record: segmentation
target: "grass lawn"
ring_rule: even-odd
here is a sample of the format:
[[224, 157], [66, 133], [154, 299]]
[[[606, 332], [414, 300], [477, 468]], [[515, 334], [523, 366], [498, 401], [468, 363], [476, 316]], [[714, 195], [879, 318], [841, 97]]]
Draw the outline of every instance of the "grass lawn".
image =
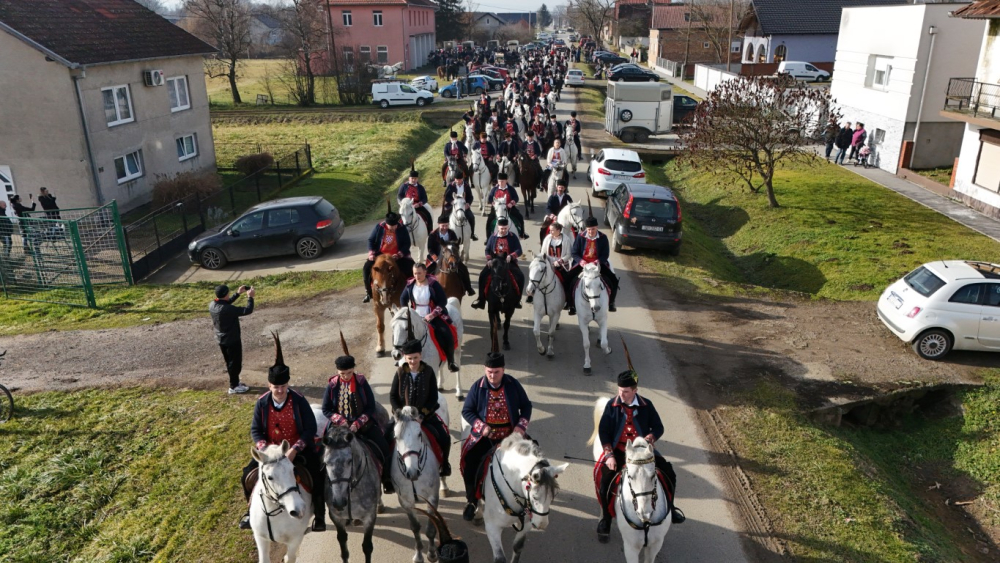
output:
[[4, 561], [82, 561], [91, 562], [186, 561], [247, 562], [254, 551], [252, 536], [235, 528], [245, 506], [238, 484], [240, 468], [249, 461], [248, 430], [254, 397], [229, 397], [218, 392], [163, 390], [132, 388], [18, 395], [14, 419], [0, 427], [0, 552]]
[[[239, 63], [239, 73], [237, 84], [244, 105], [255, 106], [258, 93], [272, 97], [275, 105], [295, 105], [294, 100], [290, 97], [288, 89], [279, 80], [287, 61], [283, 59], [246, 59]], [[206, 82], [210, 105], [214, 108], [234, 108], [228, 77], [213, 78], [206, 75]], [[339, 100], [335, 80], [331, 77], [317, 77], [316, 100], [321, 104], [338, 104]], [[271, 91], [269, 95], [266, 84], [266, 77], [270, 73]]]
[[934, 181], [944, 186], [949, 186], [953, 171], [954, 166], [949, 166], [947, 167], [942, 167], [930, 169], [918, 170], [913, 170], [918, 174]]
[[[216, 283], [200, 282], [184, 284], [163, 285], [143, 284], [130, 287], [108, 286], [95, 287], [98, 308], [94, 309], [4, 299], [0, 300], [0, 336], [61, 330], [103, 329], [160, 323], [206, 316], [208, 303]], [[361, 283], [361, 272], [351, 270], [332, 272], [294, 272], [246, 279], [230, 283], [231, 288], [243, 284], [267, 288], [266, 298], [258, 303], [258, 307], [274, 306], [326, 293], [344, 290]]]

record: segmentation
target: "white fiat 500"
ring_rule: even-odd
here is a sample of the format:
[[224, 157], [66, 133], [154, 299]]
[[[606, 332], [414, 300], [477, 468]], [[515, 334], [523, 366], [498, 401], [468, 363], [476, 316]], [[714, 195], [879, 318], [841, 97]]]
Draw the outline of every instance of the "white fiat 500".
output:
[[951, 350], [1000, 351], [1000, 265], [983, 262], [949, 260], [924, 264], [888, 287], [881, 296], [877, 305], [877, 314], [881, 321], [904, 342], [911, 343], [915, 352], [925, 359], [940, 360]]

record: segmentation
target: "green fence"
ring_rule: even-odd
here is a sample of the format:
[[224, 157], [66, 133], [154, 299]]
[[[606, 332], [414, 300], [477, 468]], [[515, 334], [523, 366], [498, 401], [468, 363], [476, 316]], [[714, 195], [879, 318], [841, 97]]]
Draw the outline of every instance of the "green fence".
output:
[[27, 217], [14, 218], [0, 217], [0, 280], [5, 298], [93, 307], [97, 305], [93, 286], [100, 284], [132, 284], [132, 278], [117, 205], [114, 201], [102, 207], [30, 212]]

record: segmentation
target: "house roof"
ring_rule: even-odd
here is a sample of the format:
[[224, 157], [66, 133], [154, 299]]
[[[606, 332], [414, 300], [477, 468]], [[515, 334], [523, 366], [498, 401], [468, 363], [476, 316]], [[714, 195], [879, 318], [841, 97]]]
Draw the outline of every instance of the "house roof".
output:
[[281, 22], [276, 18], [270, 15], [266, 14], [255, 14], [254, 17], [262, 24], [267, 27], [271, 29], [278, 29], [282, 27]]
[[755, 15], [763, 35], [798, 35], [839, 34], [842, 10], [849, 7], [874, 6], [885, 6], [906, 4], [908, 0], [751, 0], [751, 13], [742, 22], [747, 23], [749, 17]]
[[380, 5], [395, 5], [404, 6], [409, 5], [417, 7], [427, 7], [436, 9], [438, 5], [430, 0], [331, 0], [328, 5], [335, 6], [357, 6]]
[[509, 25], [518, 23], [523, 21], [529, 25], [536, 21], [536, 14], [533, 12], [498, 12], [493, 14]]
[[[687, 14], [691, 13], [691, 7], [683, 4], [675, 4], [671, 5], [654, 5], [653, 10], [651, 29], [686, 29], [688, 25]], [[729, 9], [721, 5], [713, 8], [702, 8], [706, 13], [712, 16], [712, 21], [718, 26], [727, 26], [729, 15]], [[692, 21], [690, 27], [697, 29], [704, 26], [705, 22], [699, 21]]]
[[952, 15], [956, 17], [971, 19], [993, 19], [1000, 18], [1000, 0], [979, 0], [954, 11]]
[[158, 58], [213, 54], [216, 49], [132, 0], [3, 0], [0, 4], [0, 27], [37, 49], [68, 66], [87, 65]]

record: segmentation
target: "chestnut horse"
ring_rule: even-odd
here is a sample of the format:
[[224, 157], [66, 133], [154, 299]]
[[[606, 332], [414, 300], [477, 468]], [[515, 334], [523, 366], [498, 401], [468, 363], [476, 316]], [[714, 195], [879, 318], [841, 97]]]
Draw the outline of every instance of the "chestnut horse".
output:
[[384, 316], [386, 310], [391, 311], [399, 307], [400, 297], [406, 283], [406, 278], [393, 257], [389, 255], [381, 254], [375, 260], [372, 269], [372, 303], [376, 321], [377, 344], [376, 355], [381, 358], [385, 355], [384, 332], [385, 325]]
[[541, 177], [538, 163], [528, 158], [522, 153], [516, 157], [517, 171], [522, 197], [525, 209], [524, 219], [530, 218], [530, 213], [534, 211], [534, 200], [537, 195], [537, 189], [540, 183]]
[[461, 258], [457, 250], [457, 245], [447, 244], [442, 246], [442, 250], [437, 262], [437, 268], [435, 276], [448, 298], [455, 297], [460, 303], [465, 295], [465, 291], [459, 267], [462, 263]]

